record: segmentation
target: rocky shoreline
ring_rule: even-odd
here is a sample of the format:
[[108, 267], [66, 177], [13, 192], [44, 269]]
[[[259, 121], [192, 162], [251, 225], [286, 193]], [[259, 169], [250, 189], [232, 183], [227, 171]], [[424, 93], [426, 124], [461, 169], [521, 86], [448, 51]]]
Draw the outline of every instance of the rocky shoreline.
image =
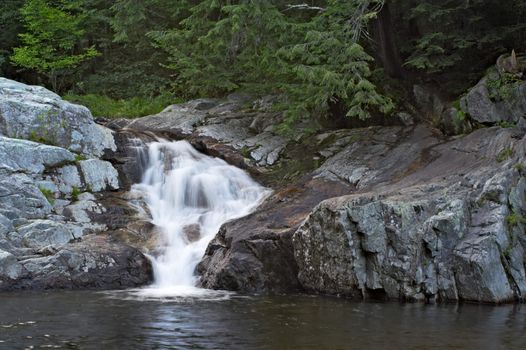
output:
[[[403, 114], [389, 126], [331, 130], [293, 140], [277, 132], [280, 115], [271, 111], [265, 100], [254, 101], [237, 94], [224, 100], [204, 99], [167, 107], [162, 113], [133, 120], [99, 120], [105, 127], [95, 123], [86, 108], [67, 103], [45, 89], [0, 79], [0, 290], [23, 288], [126, 288], [151, 282], [151, 266], [143, 253], [155, 250], [156, 230], [130, 196], [129, 187], [140, 180], [145, 161], [138, 151], [156, 137], [189, 140], [200, 152], [219, 157], [250, 172], [258, 181], [275, 191], [252, 215], [226, 223], [209, 246], [197, 269], [202, 287], [247, 292], [304, 292], [345, 296], [357, 299], [387, 299], [437, 301], [472, 301], [498, 303], [524, 300], [526, 293], [526, 179], [525, 174], [526, 136], [523, 127], [526, 105], [525, 84], [518, 86], [512, 101], [493, 101], [483, 79], [454, 109], [415, 87], [415, 99], [422, 103], [422, 118]], [[440, 130], [421, 119], [438, 117]], [[491, 121], [480, 113], [481, 106], [491, 109]], [[504, 128], [503, 122], [519, 125]]]

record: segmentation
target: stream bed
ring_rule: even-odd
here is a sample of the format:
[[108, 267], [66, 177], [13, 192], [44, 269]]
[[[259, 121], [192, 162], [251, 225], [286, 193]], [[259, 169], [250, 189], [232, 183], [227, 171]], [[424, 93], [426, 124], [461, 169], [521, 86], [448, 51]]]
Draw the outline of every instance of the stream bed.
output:
[[135, 291], [128, 292], [57, 291], [49, 292], [0, 293], [0, 349], [33, 349], [48, 348], [71, 349], [298, 349], [306, 350], [341, 349], [526, 349], [526, 307], [522, 305], [493, 306], [468, 304], [458, 305], [438, 305], [362, 302], [354, 302], [343, 299], [302, 295], [286, 296], [246, 296], [219, 293], [197, 297], [162, 299], [145, 298]]

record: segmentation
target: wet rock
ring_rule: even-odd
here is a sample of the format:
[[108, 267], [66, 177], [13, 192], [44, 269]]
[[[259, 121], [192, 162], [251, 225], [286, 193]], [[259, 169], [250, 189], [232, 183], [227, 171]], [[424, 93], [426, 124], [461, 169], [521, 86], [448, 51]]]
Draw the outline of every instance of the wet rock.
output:
[[251, 158], [253, 165], [264, 166], [276, 164], [289, 140], [274, 131], [275, 125], [280, 124], [281, 116], [277, 113], [245, 111], [243, 106], [246, 102], [246, 97], [223, 100], [196, 100], [177, 105], [169, 106], [159, 114], [136, 119], [128, 123], [116, 126], [121, 127], [125, 124], [127, 130], [147, 131], [177, 139], [185, 138], [199, 149], [212, 156], [220, 156], [232, 164], [244, 167], [245, 163], [239, 153]]
[[199, 224], [191, 224], [193, 225], [188, 225], [184, 227], [183, 228], [183, 233], [185, 236], [188, 242], [194, 242], [199, 240], [201, 236], [201, 229]]
[[140, 251], [118, 242], [111, 242], [108, 236], [89, 235], [80, 242], [67, 244], [54, 255], [26, 259], [20, 262], [28, 272], [27, 278], [8, 283], [0, 284], [0, 289], [4, 290], [21, 289], [42, 289], [57, 288], [80, 289], [92, 288], [101, 289], [117, 289], [140, 286], [152, 281], [152, 270], [150, 262]]
[[14, 138], [32, 139], [59, 146], [75, 152], [93, 156], [101, 156], [106, 149], [115, 149], [113, 138], [110, 130], [94, 123], [90, 111], [85, 107], [73, 104], [63, 100], [57, 95], [43, 87], [27, 85], [0, 77], [0, 134]]

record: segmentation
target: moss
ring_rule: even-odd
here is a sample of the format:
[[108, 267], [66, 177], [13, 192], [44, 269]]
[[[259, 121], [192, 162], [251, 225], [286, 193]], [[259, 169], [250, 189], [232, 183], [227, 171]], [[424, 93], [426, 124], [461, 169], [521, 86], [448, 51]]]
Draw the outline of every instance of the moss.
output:
[[526, 218], [521, 215], [516, 213], [512, 213], [506, 217], [506, 221], [508, 225], [509, 228], [511, 229], [519, 225], [520, 224], [526, 225]]
[[87, 159], [84, 155], [80, 154], [76, 154], [75, 157], [75, 162], [77, 163], [79, 162]]
[[499, 152], [496, 158], [496, 161], [500, 163], [510, 158], [514, 155], [514, 153], [513, 149], [508, 147]]
[[240, 150], [241, 155], [245, 158], [251, 158], [250, 152], [251, 154], [251, 149], [249, 147], [245, 146]]
[[514, 167], [518, 172], [522, 173], [524, 169], [524, 165], [521, 163], [516, 163], [514, 166]]
[[510, 98], [514, 90], [521, 84], [522, 80], [520, 77], [515, 74], [505, 73], [501, 75], [492, 74], [488, 80], [487, 84], [490, 98], [495, 101], [500, 101], [505, 100]]
[[76, 186], [73, 186], [72, 189], [71, 196], [71, 200], [75, 202], [78, 201], [78, 197], [81, 192]]
[[55, 201], [54, 194], [52, 190], [43, 187], [39, 187], [39, 188], [41, 192], [46, 198], [48, 202], [52, 205], [54, 205]]
[[502, 128], [510, 128], [515, 127], [515, 124], [510, 122], [504, 121], [500, 121], [497, 125]]
[[35, 142], [48, 145], [56, 146], [56, 144], [51, 140], [46, 137], [47, 132], [44, 132], [44, 135], [40, 134], [39, 134], [34, 130], [32, 131], [31, 131], [28, 137], [29, 140]]

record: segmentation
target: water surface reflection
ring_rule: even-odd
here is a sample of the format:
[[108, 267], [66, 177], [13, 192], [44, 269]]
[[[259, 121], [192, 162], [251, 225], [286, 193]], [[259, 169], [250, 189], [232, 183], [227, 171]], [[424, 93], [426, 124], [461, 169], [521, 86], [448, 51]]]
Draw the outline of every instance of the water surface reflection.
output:
[[521, 304], [496, 307], [482, 305], [433, 305], [386, 303], [355, 303], [340, 299], [304, 296], [270, 297], [249, 297], [231, 296], [218, 301], [208, 301], [195, 299], [154, 301], [123, 297], [123, 293], [111, 294], [92, 292], [50, 292], [38, 293], [0, 294], [0, 349], [47, 348], [80, 349], [303, 349], [526, 349], [526, 310]]

